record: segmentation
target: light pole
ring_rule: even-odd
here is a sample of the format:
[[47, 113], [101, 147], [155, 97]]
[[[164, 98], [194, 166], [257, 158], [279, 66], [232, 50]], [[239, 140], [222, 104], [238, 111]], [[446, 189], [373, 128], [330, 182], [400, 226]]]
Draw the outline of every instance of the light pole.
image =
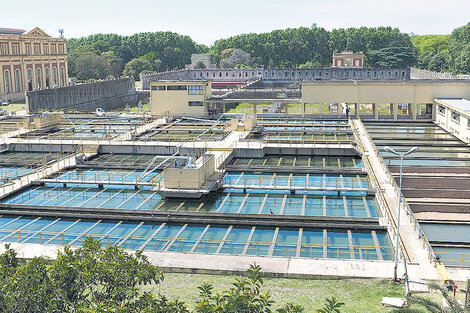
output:
[[399, 240], [400, 218], [400, 213], [402, 193], [401, 191], [402, 185], [402, 173], [403, 161], [404, 157], [418, 150], [418, 147], [413, 147], [408, 151], [404, 153], [401, 154], [396, 151], [388, 146], [384, 146], [384, 150], [396, 155], [400, 157], [400, 167], [399, 190], [399, 197], [397, 217], [397, 224], [396, 235], [394, 263], [394, 281], [397, 281], [397, 274], [398, 258]]

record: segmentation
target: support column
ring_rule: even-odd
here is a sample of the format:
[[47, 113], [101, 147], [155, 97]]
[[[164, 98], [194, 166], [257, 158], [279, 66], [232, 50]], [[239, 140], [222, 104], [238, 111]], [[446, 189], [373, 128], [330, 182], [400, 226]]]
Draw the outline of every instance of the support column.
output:
[[226, 113], [226, 103], [224, 103], [226, 102], [222, 103], [222, 112], [225, 113]]
[[360, 115], [360, 103], [356, 103], [354, 104], [355, 106], [355, 115], [357, 119]]
[[373, 103], [372, 106], [374, 117], [375, 120], [379, 120], [379, 114], [378, 105], [375, 103]]
[[398, 120], [398, 105], [397, 103], [393, 103], [393, 118], [395, 121]]
[[255, 103], [253, 103], [253, 113], [256, 114], [257, 112], [257, 104]]
[[434, 101], [432, 104], [432, 113], [431, 111], [432, 116], [432, 120], [435, 121], [436, 121], [436, 117], [437, 105]]
[[413, 121], [416, 121], [417, 119], [417, 111], [418, 105], [416, 103], [412, 103], [412, 117]]
[[336, 103], [337, 107], [337, 117], [338, 119], [341, 118], [342, 112], [342, 107], [341, 103]]
[[324, 104], [322, 103], [320, 103], [319, 109], [321, 117], [323, 114], [323, 108]]
[[302, 102], [301, 105], [301, 110], [302, 116], [305, 116], [306, 106], [306, 104]]
[[288, 105], [286, 102], [285, 107], [285, 113], [287, 116], [288, 112]]

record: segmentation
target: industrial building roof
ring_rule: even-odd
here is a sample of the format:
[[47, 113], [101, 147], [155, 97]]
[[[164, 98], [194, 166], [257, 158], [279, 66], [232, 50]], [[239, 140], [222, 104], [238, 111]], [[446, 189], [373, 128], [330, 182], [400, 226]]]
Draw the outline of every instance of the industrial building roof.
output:
[[435, 100], [439, 103], [446, 105], [455, 107], [456, 108], [466, 112], [470, 112], [470, 100], [465, 99], [461, 98], [436, 98]]

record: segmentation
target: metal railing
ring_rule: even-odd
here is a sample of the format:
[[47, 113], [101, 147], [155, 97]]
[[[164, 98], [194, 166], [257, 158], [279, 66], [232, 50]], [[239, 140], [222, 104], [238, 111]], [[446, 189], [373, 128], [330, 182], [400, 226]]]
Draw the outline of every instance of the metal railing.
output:
[[[64, 183], [91, 184], [106, 184], [113, 185], [111, 184], [134, 185], [158, 185], [163, 178], [163, 172], [158, 172], [151, 176], [149, 180], [139, 181], [138, 178], [138, 173], [132, 172], [121, 173], [117, 170], [114, 172], [104, 172], [106, 171], [90, 173], [85, 170], [76, 169], [74, 170], [59, 170], [54, 173], [54, 177], [46, 180]], [[129, 178], [134, 175], [133, 179]]]
[[72, 157], [76, 156], [80, 152], [73, 149], [75, 148], [71, 148], [71, 149], [60, 152], [58, 157], [52, 160], [46, 161], [45, 164], [40, 164], [40, 166], [36, 168], [32, 171], [26, 174], [0, 186], [0, 196], [3, 196], [9, 193], [28, 185], [32, 182], [52, 174], [64, 167], [69, 167], [75, 165], [75, 157], [72, 161]]
[[151, 237], [129, 235], [119, 235], [84, 233], [73, 233], [7, 229], [1, 229], [0, 232], [4, 234], [4, 242], [28, 243], [32, 238], [40, 244], [51, 244], [64, 246], [69, 244], [76, 245], [81, 244], [86, 237], [100, 239], [102, 244], [109, 246], [118, 245], [132, 250], [143, 249], [147, 251], [163, 251], [188, 253], [201, 251], [206, 254], [214, 254], [219, 250], [219, 246], [223, 245], [224, 254], [230, 254], [237, 255], [244, 254], [260, 256], [270, 256], [293, 257], [297, 255], [301, 257], [314, 258], [347, 259], [376, 260], [392, 260], [394, 248], [389, 246], [349, 245], [325, 244], [270, 242], [244, 241], [228, 240], [196, 239], [188, 238], [151, 236]]
[[[439, 252], [440, 260], [442, 262], [447, 266], [452, 267], [457, 267], [461, 269], [468, 268], [470, 268], [470, 253], [458, 252]], [[447, 256], [451, 257], [452, 258], [447, 258]]]
[[[387, 177], [388, 182], [392, 185], [396, 194], [397, 194], [397, 199], [401, 194], [403, 206], [414, 228], [418, 235], [418, 238], [423, 242], [423, 248], [428, 251], [428, 257], [431, 261], [435, 263], [437, 262], [436, 255], [424, 231], [416, 218], [413, 213], [410, 207], [402, 193], [399, 187], [389, 169], [380, 152], [375, 145], [373, 140], [366, 129], [365, 134], [372, 146], [373, 150], [372, 152], [376, 155], [384, 170]], [[368, 170], [369, 173], [373, 171], [371, 164], [369, 163], [370, 168]], [[380, 188], [380, 182], [375, 178], [378, 185]], [[356, 118], [362, 123], [361, 117]], [[395, 215], [391, 215], [391, 217]]]
[[349, 180], [339, 177], [309, 177], [305, 176], [305, 180], [301, 181], [297, 179], [294, 180], [290, 177], [277, 178], [276, 176], [267, 177], [251, 178], [243, 177], [244, 175], [236, 177], [230, 175], [229, 177], [225, 176], [222, 180], [224, 187], [241, 187], [245, 188], [249, 187], [268, 188], [286, 188], [293, 189], [297, 188], [310, 189], [332, 189], [365, 190], [372, 187], [369, 176], [364, 179], [366, 180], [359, 180], [356, 178]]

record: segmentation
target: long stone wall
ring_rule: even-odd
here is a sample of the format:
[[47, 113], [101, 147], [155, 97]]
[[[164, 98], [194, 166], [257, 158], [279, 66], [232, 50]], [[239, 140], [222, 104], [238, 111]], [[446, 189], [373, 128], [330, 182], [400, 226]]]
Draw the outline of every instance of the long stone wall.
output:
[[461, 78], [449, 72], [438, 72], [421, 69], [411, 67], [410, 75], [412, 79], [458, 79]]
[[268, 69], [256, 68], [254, 69], [188, 69], [148, 74], [141, 76], [142, 85], [144, 90], [148, 90], [150, 82], [161, 80], [197, 80], [206, 79], [216, 81], [244, 81], [242, 82], [252, 81], [260, 78], [265, 81], [272, 82], [289, 82], [303, 80], [331, 80], [329, 79], [342, 80], [350, 79], [357, 80], [406, 80], [410, 79], [410, 68], [392, 69], [374, 69], [370, 68], [356, 69], [324, 68], [302, 69]]
[[98, 107], [107, 110], [122, 108], [128, 103], [132, 105], [137, 103], [138, 99], [133, 78], [122, 78], [124, 79], [108, 80], [85, 84], [27, 92], [26, 99], [28, 110], [32, 113], [40, 111], [53, 111], [60, 110], [67, 111], [94, 112]]

